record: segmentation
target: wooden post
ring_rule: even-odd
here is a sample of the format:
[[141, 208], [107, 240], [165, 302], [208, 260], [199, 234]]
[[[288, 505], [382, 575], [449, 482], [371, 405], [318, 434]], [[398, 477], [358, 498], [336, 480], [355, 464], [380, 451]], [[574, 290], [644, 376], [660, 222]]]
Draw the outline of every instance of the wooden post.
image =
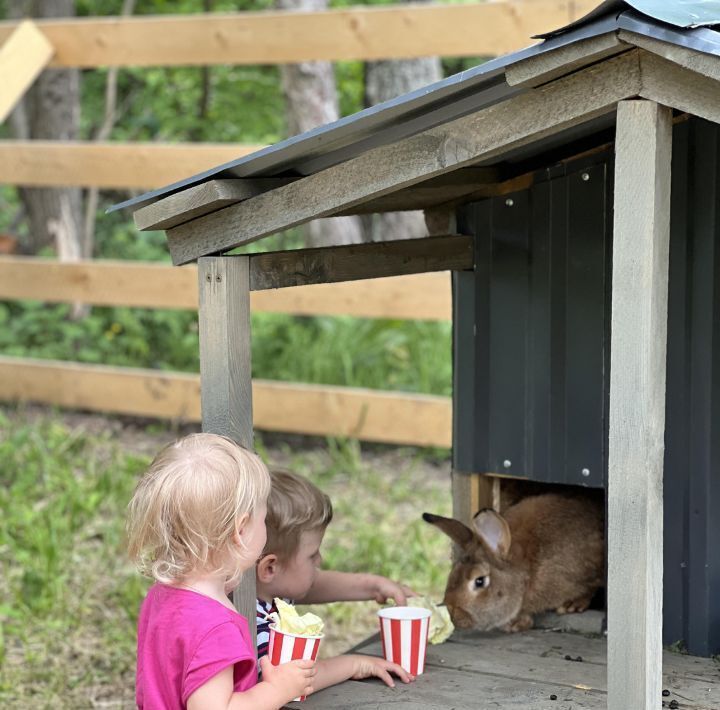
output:
[[[205, 257], [198, 260], [200, 363], [202, 425], [203, 431], [226, 435], [246, 447], [253, 448], [250, 314], [250, 279], [249, 258], [245, 256]], [[246, 572], [240, 585], [234, 592], [234, 602], [237, 609], [248, 621], [252, 637], [255, 643], [256, 595], [254, 568]]]
[[608, 710], [649, 710], [659, 707], [662, 687], [663, 506], [662, 485], [664, 451], [668, 268], [670, 212], [671, 109], [650, 101], [635, 100], [619, 102], [617, 117], [612, 295], [610, 405], [609, 410], [608, 534]]

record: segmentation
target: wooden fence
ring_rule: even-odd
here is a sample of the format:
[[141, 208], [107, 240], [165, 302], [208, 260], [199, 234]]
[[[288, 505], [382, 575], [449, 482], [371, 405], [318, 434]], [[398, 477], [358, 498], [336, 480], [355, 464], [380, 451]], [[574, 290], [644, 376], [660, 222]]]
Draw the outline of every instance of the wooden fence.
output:
[[[494, 56], [532, 44], [534, 34], [566, 24], [593, 8], [598, 0], [501, 0], [471, 4], [388, 7], [357, 7], [321, 12], [273, 12], [120, 18], [85, 18], [0, 24], [0, 76], [11, 78], [0, 88], [0, 122], [4, 119], [44, 67], [162, 66], [230, 64], [280, 64], [311, 60], [341, 61], [409, 58], [424, 56]], [[166, 144], [30, 141], [1, 141], [0, 146], [0, 183], [24, 186], [77, 186], [107, 188], [155, 188], [252, 152], [262, 146], [235, 144]]]
[[[229, 64], [280, 64], [314, 60], [336, 61], [394, 59], [427, 56], [494, 56], [532, 44], [532, 35], [564, 25], [593, 8], [598, 0], [500, 0], [470, 4], [348, 8], [321, 12], [269, 12], [121, 18], [84, 18], [0, 23], [0, 121], [4, 120], [37, 76], [45, 67], [167, 66]], [[0, 183], [22, 186], [75, 186], [105, 188], [156, 188], [257, 150], [262, 146], [235, 144], [169, 144], [0, 140]], [[446, 446], [450, 445], [451, 409], [448, 398], [276, 382], [254, 382], [255, 423], [260, 429], [342, 436], [385, 442]], [[200, 418], [198, 376], [0, 356], [0, 399], [36, 401], [84, 409], [196, 421]], [[31, 299], [154, 308], [197, 308], [196, 269], [121, 262], [56, 263], [44, 259], [0, 258], [0, 299]], [[450, 318], [450, 291], [448, 274], [427, 274], [363, 282], [300, 287], [252, 294], [252, 306], [255, 311], [444, 320]]]
[[[451, 406], [448, 398], [354, 388], [257, 380], [253, 388], [254, 421], [257, 429], [329, 436], [348, 436], [370, 441], [427, 446], [449, 446], [451, 438]], [[200, 418], [199, 375], [0, 356], [0, 401], [30, 401], [72, 408], [197, 422]], [[0, 300], [35, 299], [50, 302], [80, 301], [97, 305], [193, 309], [197, 308], [197, 271], [195, 266], [177, 267], [155, 264], [93, 261], [69, 264], [49, 260], [23, 257], [0, 257]], [[254, 312], [281, 312], [305, 315], [351, 315], [359, 317], [449, 320], [451, 311], [450, 281], [448, 272], [378, 279], [370, 281], [306, 286], [251, 293], [251, 303]]]

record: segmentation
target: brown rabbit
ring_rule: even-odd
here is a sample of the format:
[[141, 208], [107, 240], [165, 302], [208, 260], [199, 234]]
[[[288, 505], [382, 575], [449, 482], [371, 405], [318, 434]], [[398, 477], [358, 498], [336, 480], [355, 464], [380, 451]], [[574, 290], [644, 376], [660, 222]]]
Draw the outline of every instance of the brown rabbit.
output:
[[569, 495], [551, 493], [529, 497], [508, 508], [503, 517], [489, 509], [481, 511], [474, 517], [472, 530], [457, 520], [424, 513], [423, 519], [441, 529], [460, 547], [461, 553], [449, 576], [444, 599], [454, 624], [459, 628], [474, 628], [480, 630], [501, 629], [508, 632], [522, 631], [533, 627], [533, 614], [551, 610], [561, 613], [580, 612], [586, 610], [596, 590], [604, 584], [605, 556], [603, 510], [602, 502]]

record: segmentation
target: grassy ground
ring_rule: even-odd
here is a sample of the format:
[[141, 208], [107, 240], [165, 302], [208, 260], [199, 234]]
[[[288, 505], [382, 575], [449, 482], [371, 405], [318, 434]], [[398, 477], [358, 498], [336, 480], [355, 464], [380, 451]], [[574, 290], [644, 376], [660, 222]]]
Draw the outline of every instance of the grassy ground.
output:
[[[138, 607], [147, 585], [125, 559], [123, 536], [124, 510], [136, 481], [156, 450], [179, 433], [159, 426], [93, 416], [57, 415], [42, 409], [0, 409], [0, 587], [0, 708], [134, 708], [135, 625]], [[332, 497], [336, 513], [322, 549], [328, 567], [350, 571], [372, 571], [403, 580], [419, 591], [440, 598], [449, 566], [449, 550], [444, 538], [420, 521], [422, 510], [450, 513], [449, 461], [410, 449], [361, 449], [357, 443], [331, 441], [319, 447], [259, 440], [258, 447], [267, 461], [290, 467], [310, 477]], [[375, 603], [330, 604], [319, 610], [329, 625], [323, 653], [339, 653], [376, 630]]]

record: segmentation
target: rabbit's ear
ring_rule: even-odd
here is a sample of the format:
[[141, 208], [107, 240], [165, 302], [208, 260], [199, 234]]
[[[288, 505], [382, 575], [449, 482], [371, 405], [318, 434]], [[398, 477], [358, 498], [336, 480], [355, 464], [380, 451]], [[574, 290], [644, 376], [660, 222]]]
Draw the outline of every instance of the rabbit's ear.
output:
[[477, 513], [473, 520], [475, 530], [489, 550], [502, 559], [506, 558], [511, 545], [511, 534], [509, 526], [505, 519], [497, 513], [491, 509], [485, 509]]
[[436, 526], [462, 548], [466, 547], [474, 540], [474, 534], [469, 528], [459, 521], [452, 519], [427, 513], [423, 513], [422, 517], [427, 522]]

